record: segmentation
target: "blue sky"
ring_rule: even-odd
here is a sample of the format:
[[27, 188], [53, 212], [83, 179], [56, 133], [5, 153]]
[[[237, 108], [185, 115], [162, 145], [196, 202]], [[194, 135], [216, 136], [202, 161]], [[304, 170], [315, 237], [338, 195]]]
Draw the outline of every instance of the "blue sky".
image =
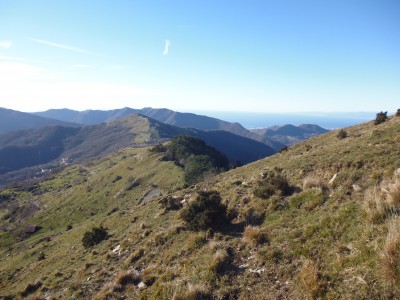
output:
[[375, 111], [386, 110], [393, 111], [400, 107], [400, 0], [322, 0], [242, 1], [237, 0], [223, 1], [212, 0], [192, 1], [159, 1], [45, 0], [26, 1], [12, 0], [0, 0], [0, 106], [23, 111], [34, 111], [66, 107], [79, 110], [90, 109], [111, 109], [127, 106], [135, 108], [150, 107], [165, 107], [182, 111], [214, 110], [221, 111], [286, 112]]

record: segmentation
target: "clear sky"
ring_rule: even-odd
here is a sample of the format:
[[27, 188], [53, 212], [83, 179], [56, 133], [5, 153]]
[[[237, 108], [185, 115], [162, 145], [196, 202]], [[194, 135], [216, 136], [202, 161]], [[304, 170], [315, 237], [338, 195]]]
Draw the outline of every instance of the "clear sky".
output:
[[270, 112], [365, 111], [395, 110], [400, 107], [400, 0], [394, 0], [210, 0], [193, 1], [111, 0], [0, 0], [0, 106], [23, 111], [39, 111], [51, 108], [92, 109], [163, 107], [181, 111], [205, 110]]

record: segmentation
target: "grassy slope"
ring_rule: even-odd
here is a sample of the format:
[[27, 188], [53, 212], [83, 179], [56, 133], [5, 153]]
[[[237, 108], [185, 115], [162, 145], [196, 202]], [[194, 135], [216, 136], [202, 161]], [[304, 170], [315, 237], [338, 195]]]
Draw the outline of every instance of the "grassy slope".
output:
[[[14, 237], [8, 232], [0, 234], [2, 260], [0, 267], [3, 295], [19, 293], [29, 284], [41, 279], [43, 286], [37, 291], [37, 295], [84, 298], [96, 295], [100, 298], [169, 299], [176, 293], [183, 293], [188, 290], [201, 290], [221, 299], [300, 299], [304, 298], [349, 299], [380, 299], [400, 297], [383, 274], [382, 251], [388, 228], [387, 219], [372, 224], [363, 209], [364, 195], [368, 188], [392, 177], [399, 164], [400, 118], [394, 118], [376, 127], [372, 122], [346, 129], [349, 137], [339, 140], [334, 131], [293, 146], [287, 151], [220, 175], [198, 186], [176, 191], [174, 195], [180, 199], [191, 199], [199, 189], [217, 189], [230, 210], [238, 212], [232, 225], [220, 232], [191, 232], [185, 229], [176, 211], [165, 212], [155, 199], [144, 205], [137, 205], [138, 200], [155, 184], [167, 191], [181, 184], [182, 173], [172, 164], [157, 161], [156, 155], [148, 155], [145, 149], [130, 150], [89, 166], [72, 167], [64, 171], [64, 175], [41, 185], [46, 192], [38, 197], [24, 191], [19, 201], [37, 201], [42, 210], [23, 222], [40, 224], [43, 229], [22, 242], [11, 244]], [[275, 167], [281, 168], [291, 184], [299, 186], [298, 192], [288, 197], [273, 196], [265, 201], [252, 195], [263, 172]], [[266, 214], [259, 229], [267, 234], [269, 242], [252, 244], [243, 238], [243, 230], [252, 208], [257, 215]], [[84, 231], [99, 223], [109, 228], [112, 236], [89, 251], [82, 247], [81, 240]], [[137, 269], [150, 287], [140, 290], [133, 284], [121, 283], [121, 274]], [[326, 188], [302, 190], [303, 181], [310, 176], [318, 178]], [[128, 182], [141, 177], [139, 186], [115, 197]], [[215, 270], [217, 259], [224, 260], [229, 266], [225, 271]], [[121, 245], [122, 252], [119, 256], [110, 250]], [[40, 250], [47, 255], [41, 262], [37, 260]], [[327, 183], [337, 172], [337, 176], [332, 185]], [[362, 190], [356, 192], [352, 184], [358, 184]], [[67, 224], [72, 224], [73, 230], [65, 231]], [[116, 206], [118, 211], [107, 215]], [[119, 174], [123, 178], [113, 183]]]

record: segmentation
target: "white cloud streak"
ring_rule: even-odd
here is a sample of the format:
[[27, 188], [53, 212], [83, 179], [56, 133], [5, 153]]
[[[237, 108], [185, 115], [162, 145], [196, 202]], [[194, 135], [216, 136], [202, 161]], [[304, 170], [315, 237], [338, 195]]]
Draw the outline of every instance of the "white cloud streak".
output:
[[102, 55], [99, 53], [97, 53], [85, 50], [80, 48], [62, 44], [52, 42], [44, 40], [38, 39], [30, 38], [31, 41], [42, 44], [54, 47], [68, 50], [81, 53], [83, 54], [94, 55]]
[[3, 40], [1, 41], [0, 42], [0, 47], [3, 48], [8, 49], [12, 47], [13, 43], [12, 41], [8, 40]]
[[166, 39], [168, 40], [165, 40], [165, 44], [163, 54], [163, 56], [167, 56], [169, 53], [169, 49], [171, 45], [171, 44], [170, 40]]

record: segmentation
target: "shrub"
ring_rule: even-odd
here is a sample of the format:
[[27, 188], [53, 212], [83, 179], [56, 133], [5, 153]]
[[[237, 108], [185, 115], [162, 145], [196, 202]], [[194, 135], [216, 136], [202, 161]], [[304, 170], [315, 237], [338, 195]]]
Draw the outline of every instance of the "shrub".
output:
[[186, 161], [185, 168], [185, 172], [184, 176], [186, 185], [191, 185], [201, 181], [203, 181], [204, 177], [210, 174], [218, 173], [218, 169], [214, 167], [213, 162], [210, 156], [204, 155], [191, 155]]
[[174, 210], [178, 210], [182, 207], [181, 198], [176, 198], [172, 196], [169, 195], [159, 200], [159, 204], [167, 211]]
[[395, 116], [398, 117], [400, 117], [400, 109], [397, 109]]
[[276, 170], [264, 172], [262, 175], [262, 179], [258, 181], [258, 186], [253, 190], [253, 194], [259, 198], [266, 199], [270, 197], [275, 194], [285, 195], [283, 196], [289, 195], [293, 192], [294, 188], [290, 185], [286, 178], [281, 172], [281, 170], [275, 169]]
[[382, 112], [377, 113], [376, 118], [374, 122], [375, 125], [378, 125], [386, 121], [387, 119], [387, 111], [385, 112], [380, 111]]
[[150, 152], [153, 153], [163, 153], [167, 151], [167, 146], [166, 148], [163, 144], [159, 144], [155, 146], [150, 149]]
[[176, 165], [180, 166], [185, 168], [185, 179], [187, 186], [201, 181], [209, 175], [225, 171], [229, 168], [229, 162], [225, 155], [210, 146], [206, 145], [204, 141], [196, 137], [181, 135], [173, 138], [168, 146], [164, 156], [164, 159], [168, 161], [174, 161]]
[[122, 179], [122, 176], [118, 175], [116, 175], [112, 182], [113, 183], [114, 183]]
[[32, 284], [30, 282], [21, 293], [22, 298], [23, 297], [26, 297], [31, 294], [35, 292], [41, 287], [42, 287], [43, 283], [40, 281], [38, 281]]
[[251, 207], [245, 211], [245, 216], [244, 214], [246, 224], [251, 225], [259, 225], [263, 223], [265, 219], [265, 212], [263, 211], [257, 210]]
[[187, 206], [181, 211], [180, 218], [184, 220], [187, 224], [187, 227], [192, 230], [205, 230], [210, 228], [214, 229], [223, 224], [227, 222], [226, 211], [227, 213], [226, 206], [221, 203], [221, 198], [218, 192], [214, 191], [200, 191], [194, 201], [189, 202]]
[[108, 234], [107, 229], [102, 226], [100, 227], [95, 227], [90, 231], [86, 231], [82, 239], [83, 247], [88, 248], [100, 243], [101, 241], [105, 240]]
[[243, 240], [248, 244], [253, 247], [257, 246], [261, 244], [268, 243], [268, 236], [265, 230], [261, 229], [260, 227], [254, 226], [246, 226], [246, 227], [243, 234]]
[[44, 252], [40, 252], [38, 257], [38, 261], [41, 261], [45, 259], [46, 257], [45, 253]]
[[288, 151], [288, 147], [286, 145], [282, 147], [281, 147], [279, 151], [279, 153], [282, 153]]
[[129, 284], [138, 284], [141, 280], [141, 278], [138, 272], [128, 271], [129, 272], [121, 273], [117, 276], [115, 280], [115, 284], [123, 286], [125, 286]]
[[337, 137], [337, 138], [342, 139], [346, 138], [348, 135], [346, 131], [342, 129], [338, 132]]
[[399, 287], [400, 283], [400, 222], [399, 217], [390, 221], [389, 228], [384, 247], [382, 259], [383, 273], [389, 284], [395, 286]]

